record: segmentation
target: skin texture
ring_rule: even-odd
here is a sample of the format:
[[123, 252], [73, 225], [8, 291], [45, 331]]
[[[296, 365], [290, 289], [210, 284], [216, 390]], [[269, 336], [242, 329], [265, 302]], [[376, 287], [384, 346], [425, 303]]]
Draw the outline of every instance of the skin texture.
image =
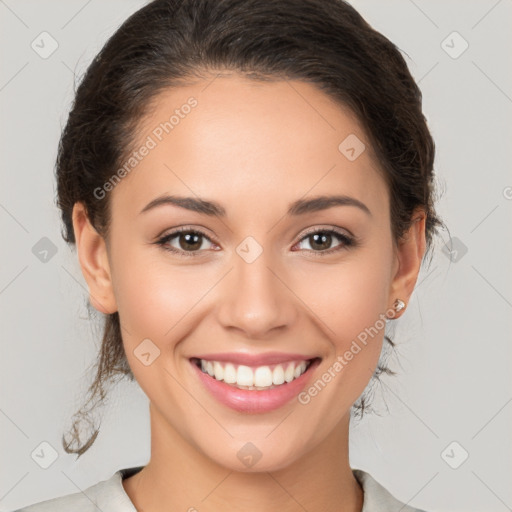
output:
[[[276, 351], [299, 353], [323, 358], [309, 383], [315, 382], [342, 355], [361, 331], [371, 326], [400, 298], [407, 304], [416, 282], [425, 248], [425, 216], [418, 210], [406, 238], [395, 246], [391, 233], [388, 190], [373, 158], [367, 138], [356, 118], [314, 86], [300, 81], [254, 82], [234, 73], [163, 92], [141, 127], [139, 143], [192, 96], [199, 102], [111, 192], [112, 226], [108, 244], [91, 226], [80, 203], [75, 204], [73, 219], [79, 259], [93, 306], [105, 314], [119, 311], [126, 354], [134, 375], [150, 401], [151, 459], [142, 472], [123, 481], [124, 488], [139, 511], [188, 510], [191, 506], [203, 511], [361, 511], [364, 496], [349, 466], [348, 448], [350, 408], [369, 382], [381, 353], [384, 328], [305, 406], [294, 399], [275, 411], [257, 414], [238, 413], [217, 402], [200, 383], [188, 359], [197, 354], [234, 351], [257, 353]], [[296, 217], [285, 216], [289, 204], [298, 199], [337, 193], [352, 196], [368, 206], [371, 216], [355, 206], [338, 206]], [[144, 206], [163, 193], [198, 197], [219, 202], [227, 211], [223, 220], [168, 204], [140, 214]], [[153, 243], [179, 225], [205, 232], [194, 257], [180, 257]], [[337, 228], [360, 242], [323, 256], [317, 254], [344, 245], [336, 236], [319, 248], [305, 231], [309, 228]], [[351, 162], [337, 148], [350, 133], [366, 143], [366, 150]], [[147, 337], [160, 349], [160, 356], [147, 367], [134, 355], [135, 348]], [[264, 251], [254, 262], [248, 264], [235, 250], [248, 235], [254, 238]], [[263, 453], [257, 464], [246, 468], [236, 454], [249, 441]], [[178, 236], [167, 244], [186, 251], [186, 241]]]

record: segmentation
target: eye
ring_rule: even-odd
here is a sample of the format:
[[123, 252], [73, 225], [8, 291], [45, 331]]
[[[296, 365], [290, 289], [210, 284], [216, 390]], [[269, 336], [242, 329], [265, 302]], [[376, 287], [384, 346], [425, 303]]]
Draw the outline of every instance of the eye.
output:
[[[185, 227], [181, 227], [162, 237], [155, 242], [165, 250], [184, 257], [195, 256], [201, 256], [201, 250], [207, 249], [204, 245], [205, 240], [211, 244], [215, 245], [207, 235], [201, 231]], [[311, 245], [308, 251], [320, 256], [328, 255], [352, 246], [356, 246], [356, 240], [352, 237], [338, 230], [318, 228], [307, 233], [296, 246], [306, 241]], [[333, 248], [330, 247], [336, 238], [341, 242]], [[177, 244], [177, 246], [171, 244]]]
[[[301, 240], [298, 245], [303, 241], [307, 241], [312, 249], [309, 250], [316, 253], [320, 256], [322, 256], [336, 252], [348, 247], [355, 246], [356, 244], [355, 240], [350, 236], [337, 230], [331, 229], [320, 229], [316, 229], [308, 232]], [[336, 238], [342, 242], [333, 248], [329, 247], [333, 244], [333, 238]]]
[[[163, 247], [163, 249], [184, 257], [193, 256], [198, 256], [200, 250], [206, 249], [203, 243], [205, 239], [212, 243], [209, 237], [203, 232], [185, 227], [177, 229], [161, 238], [155, 243]], [[176, 242], [178, 247], [169, 244], [171, 241]]]

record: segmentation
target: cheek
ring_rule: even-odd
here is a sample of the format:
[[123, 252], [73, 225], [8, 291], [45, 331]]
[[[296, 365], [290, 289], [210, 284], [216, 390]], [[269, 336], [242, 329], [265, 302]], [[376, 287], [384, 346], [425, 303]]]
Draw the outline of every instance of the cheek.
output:
[[[119, 297], [118, 308], [122, 329], [123, 346], [130, 366], [139, 384], [149, 397], [153, 398], [163, 393], [169, 393], [174, 396], [171, 401], [178, 399], [169, 385], [169, 372], [174, 373], [173, 359], [182, 339], [193, 330], [197, 320], [194, 307], [206, 292], [205, 278], [195, 271], [168, 265], [163, 262], [150, 261], [147, 255], [143, 258], [126, 258], [124, 262], [120, 262], [116, 276], [116, 292]], [[144, 357], [149, 352], [149, 366], [145, 366]]]
[[148, 337], [163, 351], [171, 348], [164, 345], [180, 339], [181, 333], [185, 333], [193, 316], [191, 312], [211, 285], [215, 280], [210, 271], [200, 266], [180, 266], [166, 261], [165, 254], [161, 254], [158, 248], [127, 249], [118, 253], [124, 255], [113, 263], [117, 271], [114, 275], [116, 300], [122, 325], [124, 326], [123, 337], [125, 344], [133, 345]]
[[[353, 403], [366, 387], [377, 365], [381, 352], [386, 323], [384, 315], [387, 309], [390, 280], [391, 248], [381, 250], [374, 248], [356, 252], [338, 266], [317, 265], [314, 271], [314, 279], [308, 280], [308, 285], [302, 284], [297, 293], [320, 320], [319, 325], [325, 337], [329, 341], [324, 368], [326, 380], [332, 378], [334, 385], [330, 387], [331, 399], [340, 403], [347, 399], [346, 407]], [[380, 247], [387, 246], [384, 240]], [[329, 402], [327, 393], [324, 398]], [[351, 393], [347, 394], [349, 388]]]
[[372, 254], [372, 251], [361, 251], [348, 258], [341, 265], [319, 265], [311, 268], [308, 274], [315, 277], [302, 284], [296, 283], [295, 288], [310, 310], [318, 316], [324, 325], [324, 329], [330, 338], [337, 341], [342, 345], [351, 339], [356, 338], [361, 331], [374, 325], [387, 309], [390, 280], [389, 266], [390, 262], [386, 260], [385, 254]]
[[299, 397], [300, 403], [309, 407], [310, 417], [323, 418], [322, 428], [327, 431], [341, 419], [361, 395], [371, 379], [379, 360], [386, 323], [384, 317], [387, 307], [387, 295], [389, 280], [389, 262], [370, 251], [364, 251], [347, 260], [334, 271], [333, 267], [320, 270], [320, 265], [315, 273], [315, 279], [308, 282], [308, 286], [302, 285], [299, 295], [320, 320], [316, 323], [322, 331], [322, 336], [328, 343], [323, 343], [325, 359], [316, 379]]

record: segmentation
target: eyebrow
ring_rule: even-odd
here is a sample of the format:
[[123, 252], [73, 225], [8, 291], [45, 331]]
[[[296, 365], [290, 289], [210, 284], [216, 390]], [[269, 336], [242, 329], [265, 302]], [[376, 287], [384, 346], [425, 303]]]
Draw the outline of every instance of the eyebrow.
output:
[[[364, 203], [357, 199], [346, 195], [339, 195], [329, 196], [323, 195], [305, 199], [300, 199], [290, 204], [288, 208], [287, 215], [292, 216], [297, 216], [320, 211], [337, 206], [351, 206], [356, 207], [364, 211], [367, 215], [372, 216], [370, 209]], [[156, 198], [149, 203], [141, 210], [140, 214], [144, 213], [157, 207], [164, 205], [174, 205], [191, 211], [210, 216], [225, 218], [226, 214], [226, 210], [217, 202], [191, 197], [187, 197], [172, 195], [164, 195]]]

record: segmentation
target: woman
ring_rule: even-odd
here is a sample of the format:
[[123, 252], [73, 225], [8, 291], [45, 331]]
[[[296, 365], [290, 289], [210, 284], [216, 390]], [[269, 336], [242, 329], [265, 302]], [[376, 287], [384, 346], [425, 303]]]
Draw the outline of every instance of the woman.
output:
[[[57, 164], [58, 195], [67, 243], [76, 244], [80, 266], [89, 288], [91, 306], [106, 315], [105, 333], [90, 401], [104, 396], [103, 385], [117, 373], [137, 380], [150, 401], [151, 457], [147, 465], [123, 469], [85, 491], [26, 507], [26, 511], [60, 510], [147, 511], [173, 510], [364, 511], [418, 510], [399, 501], [366, 472], [350, 468], [348, 446], [350, 417], [368, 407], [363, 393], [386, 367], [382, 363], [386, 325], [405, 312], [424, 258], [441, 223], [433, 208], [434, 145], [421, 109], [421, 94], [397, 48], [342, 0], [155, 0], [131, 16], [115, 33], [94, 60], [81, 83], [61, 139]], [[63, 444], [68, 453], [83, 454], [96, 439], [98, 429], [83, 443], [78, 435]]]

